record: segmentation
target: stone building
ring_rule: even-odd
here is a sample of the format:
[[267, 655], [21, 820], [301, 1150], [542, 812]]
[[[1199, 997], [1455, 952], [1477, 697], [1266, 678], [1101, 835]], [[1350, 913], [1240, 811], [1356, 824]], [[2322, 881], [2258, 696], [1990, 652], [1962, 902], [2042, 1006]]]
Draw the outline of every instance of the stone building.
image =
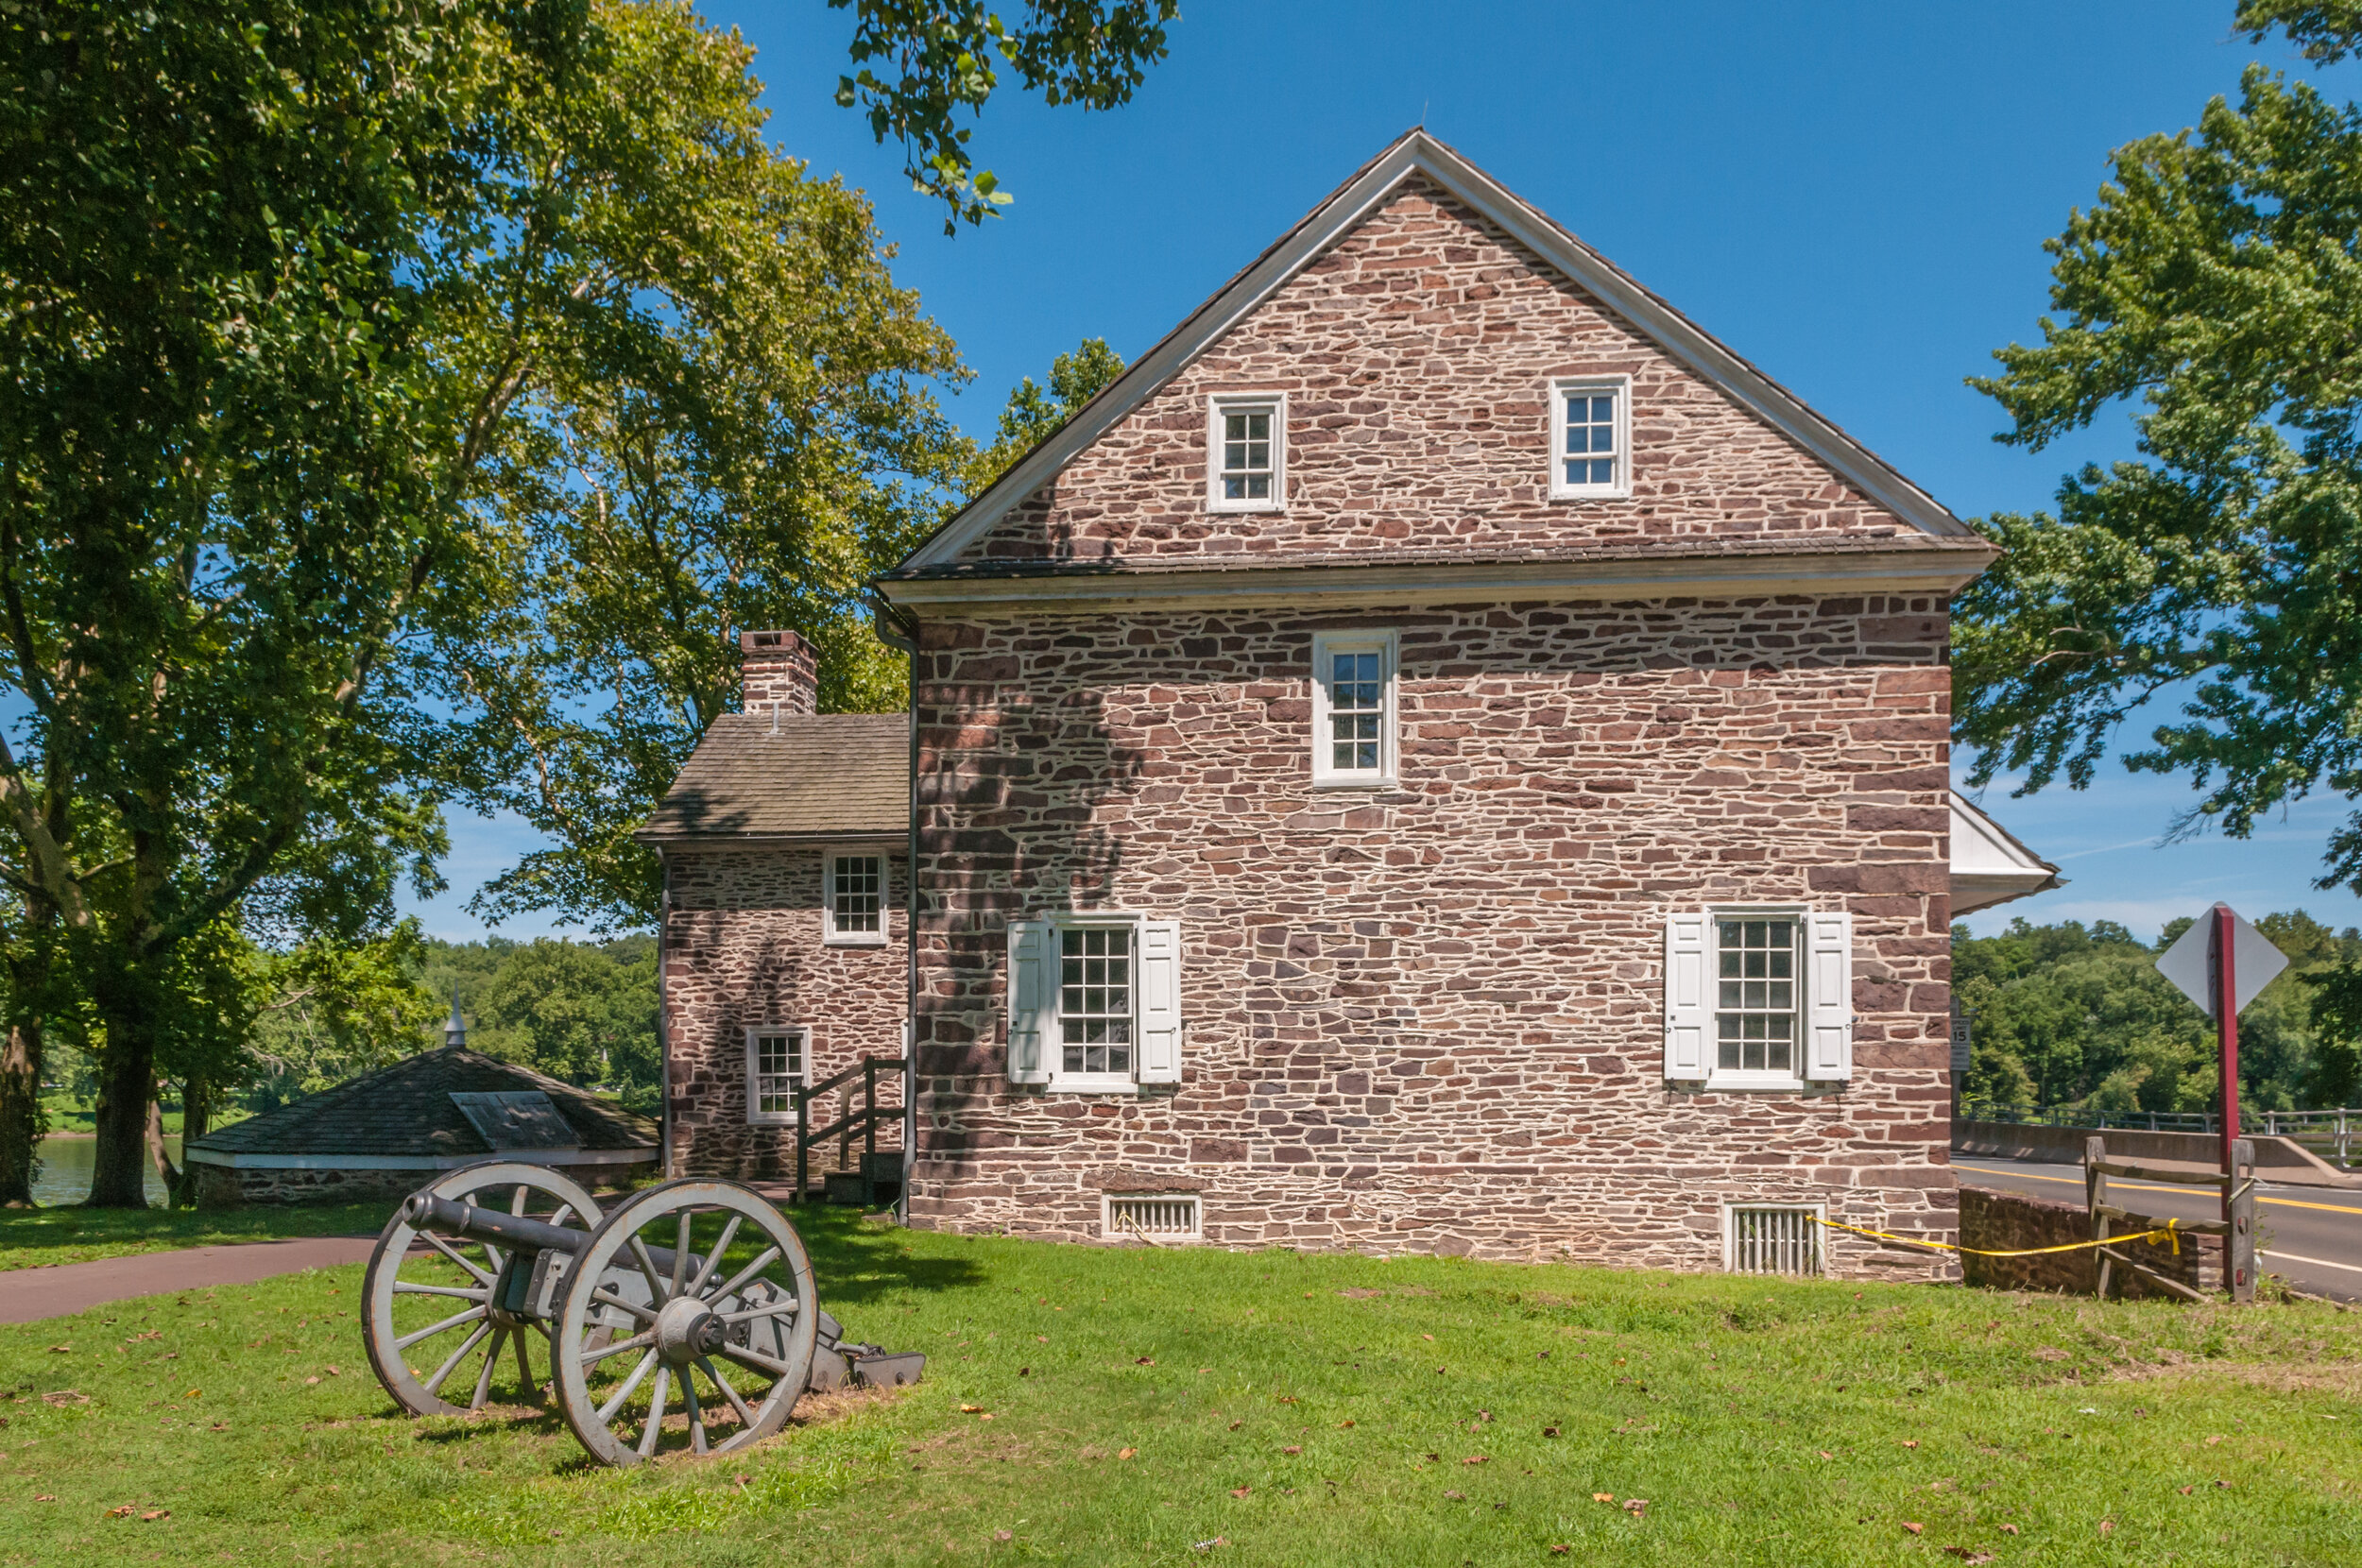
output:
[[[677, 1169], [774, 1171], [780, 1141], [755, 1125], [773, 1085], [912, 1043], [911, 1221], [1092, 1240], [1143, 1231], [1214, 1242], [1920, 1274], [1932, 1265], [1811, 1221], [1947, 1237], [1959, 1214], [1947, 1156], [1950, 840], [1965, 803], [1948, 791], [1948, 605], [1993, 550], [1921, 490], [1612, 264], [1436, 141], [1415, 131], [1386, 149], [876, 587], [883, 629], [915, 649], [909, 715], [822, 718], [772, 685], [801, 646], [787, 633], [750, 648], [747, 711], [719, 724], [647, 831], [668, 863], [664, 979]], [[1994, 829], [2019, 863], [1981, 866], [1980, 902], [2045, 886], [2054, 871]]]

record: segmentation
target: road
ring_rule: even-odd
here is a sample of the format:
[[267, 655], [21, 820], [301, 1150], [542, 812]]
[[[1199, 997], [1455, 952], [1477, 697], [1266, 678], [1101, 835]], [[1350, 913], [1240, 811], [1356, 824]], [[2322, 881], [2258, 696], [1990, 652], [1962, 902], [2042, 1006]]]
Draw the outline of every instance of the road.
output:
[[[2265, 1185], [2259, 1189], [2257, 1226], [2264, 1269], [2300, 1289], [2342, 1301], [2362, 1301], [2362, 1190]], [[2011, 1161], [1958, 1155], [1953, 1162], [1963, 1184], [1992, 1187], [2081, 1205], [2085, 1181], [2080, 1166]], [[2177, 1217], [2184, 1220], [2220, 1219], [2220, 1199], [2213, 1189], [2110, 1179], [2112, 1193], [2139, 1195], [2115, 1200], [2125, 1207], [2162, 1218]]]

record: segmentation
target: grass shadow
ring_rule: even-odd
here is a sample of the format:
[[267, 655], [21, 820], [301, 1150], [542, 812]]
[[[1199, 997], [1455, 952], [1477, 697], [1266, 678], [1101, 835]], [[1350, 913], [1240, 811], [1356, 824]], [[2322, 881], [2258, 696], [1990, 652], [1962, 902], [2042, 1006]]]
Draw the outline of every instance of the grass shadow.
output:
[[[843, 1320], [846, 1308], [857, 1308], [901, 1293], [930, 1294], [971, 1288], [983, 1283], [986, 1271], [970, 1258], [916, 1256], [901, 1228], [847, 1208], [808, 1205], [790, 1209], [789, 1216], [811, 1253], [822, 1305]], [[858, 1326], [847, 1323], [847, 1333], [858, 1335]]]

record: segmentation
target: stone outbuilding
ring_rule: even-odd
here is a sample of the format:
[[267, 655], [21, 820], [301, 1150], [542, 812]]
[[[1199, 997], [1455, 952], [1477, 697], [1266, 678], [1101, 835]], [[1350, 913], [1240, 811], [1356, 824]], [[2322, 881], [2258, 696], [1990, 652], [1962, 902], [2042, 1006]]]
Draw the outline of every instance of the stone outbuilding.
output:
[[414, 1056], [209, 1133], [186, 1146], [183, 1162], [195, 1176], [200, 1206], [228, 1206], [245, 1202], [347, 1202], [404, 1196], [443, 1171], [498, 1156], [555, 1167], [593, 1189], [625, 1185], [656, 1170], [660, 1140], [659, 1124], [590, 1092], [456, 1045]]

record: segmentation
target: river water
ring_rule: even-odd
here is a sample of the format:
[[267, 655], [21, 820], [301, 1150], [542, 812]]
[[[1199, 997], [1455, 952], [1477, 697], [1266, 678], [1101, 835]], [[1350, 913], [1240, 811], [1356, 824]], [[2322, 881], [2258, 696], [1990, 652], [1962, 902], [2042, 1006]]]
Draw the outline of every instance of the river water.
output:
[[[41, 1167], [32, 1190], [36, 1203], [46, 1206], [82, 1202], [88, 1196], [94, 1167], [94, 1137], [67, 1137], [53, 1135], [44, 1137], [36, 1149]], [[167, 1192], [151, 1161], [145, 1161], [145, 1193], [149, 1203], [160, 1205], [166, 1202]], [[182, 1139], [178, 1134], [165, 1137], [166, 1151], [177, 1166], [180, 1160]]]

